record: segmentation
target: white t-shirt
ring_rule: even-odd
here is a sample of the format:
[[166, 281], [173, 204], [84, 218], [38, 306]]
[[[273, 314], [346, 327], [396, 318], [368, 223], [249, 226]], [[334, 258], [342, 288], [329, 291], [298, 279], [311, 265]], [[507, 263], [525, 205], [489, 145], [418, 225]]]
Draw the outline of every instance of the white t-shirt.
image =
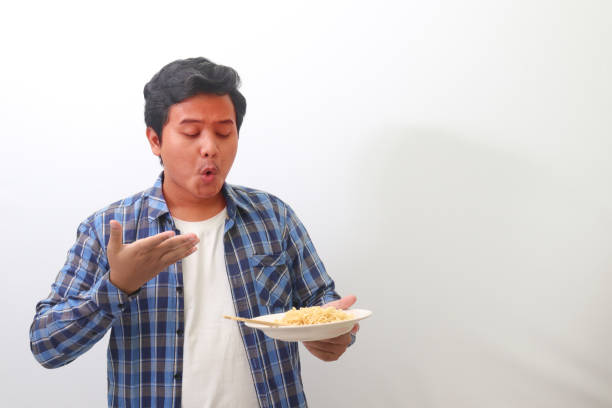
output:
[[226, 268], [223, 238], [225, 221], [227, 213], [225, 209], [212, 218], [198, 222], [190, 222], [174, 219], [176, 227], [182, 234], [193, 233], [199, 237], [198, 251], [183, 259], [182, 266], [184, 285], [185, 327], [182, 392], [182, 408], [223, 407], [255, 407], [259, 406], [244, 344], [237, 323], [222, 318], [223, 315], [235, 315]]

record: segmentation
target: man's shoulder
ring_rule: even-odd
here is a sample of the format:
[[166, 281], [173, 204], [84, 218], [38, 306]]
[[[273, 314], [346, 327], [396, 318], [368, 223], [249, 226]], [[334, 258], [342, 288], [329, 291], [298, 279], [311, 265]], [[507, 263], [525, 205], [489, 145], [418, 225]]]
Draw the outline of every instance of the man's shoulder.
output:
[[227, 184], [227, 190], [230, 197], [238, 207], [248, 211], [267, 212], [271, 210], [278, 216], [285, 216], [289, 206], [287, 203], [274, 194], [258, 189], [239, 185]]
[[234, 193], [234, 199], [242, 200], [240, 204], [244, 204], [256, 206], [273, 204], [283, 206], [283, 207], [288, 206], [287, 203], [276, 195], [260, 189], [240, 185], [228, 184], [229, 189], [231, 193]]
[[142, 216], [148, 215], [150, 209], [165, 207], [165, 202], [161, 201], [151, 194], [153, 189], [150, 188], [136, 193], [124, 198], [115, 201], [99, 209], [88, 216], [84, 223], [88, 224], [93, 227], [98, 227], [102, 224], [107, 224], [112, 219], [116, 219], [126, 223], [138, 219]]

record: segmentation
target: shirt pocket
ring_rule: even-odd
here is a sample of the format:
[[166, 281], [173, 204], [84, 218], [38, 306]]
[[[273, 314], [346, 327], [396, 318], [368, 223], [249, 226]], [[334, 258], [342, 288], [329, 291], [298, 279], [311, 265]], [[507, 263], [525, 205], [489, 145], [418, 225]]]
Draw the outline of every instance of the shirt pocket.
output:
[[270, 313], [282, 312], [290, 308], [292, 301], [292, 288], [290, 274], [287, 262], [287, 256], [283, 251], [282, 253], [266, 254], [256, 254], [249, 257], [249, 262], [251, 269], [256, 294], [261, 306], [267, 307]]

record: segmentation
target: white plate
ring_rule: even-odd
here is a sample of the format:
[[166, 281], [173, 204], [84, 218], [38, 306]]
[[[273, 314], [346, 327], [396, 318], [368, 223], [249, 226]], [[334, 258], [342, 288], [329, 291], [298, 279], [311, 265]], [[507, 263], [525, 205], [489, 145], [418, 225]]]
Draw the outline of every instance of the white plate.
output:
[[[333, 338], [349, 332], [358, 321], [366, 318], [372, 315], [372, 311], [361, 309], [349, 309], [345, 312], [352, 314], [353, 318], [346, 320], [336, 322], [299, 326], [282, 326], [276, 327], [266, 326], [249, 322], [244, 323], [249, 327], [261, 330], [268, 336], [277, 340], [290, 341], [313, 341]], [[279, 313], [260, 316], [255, 319], [272, 322], [283, 317], [285, 313]]]

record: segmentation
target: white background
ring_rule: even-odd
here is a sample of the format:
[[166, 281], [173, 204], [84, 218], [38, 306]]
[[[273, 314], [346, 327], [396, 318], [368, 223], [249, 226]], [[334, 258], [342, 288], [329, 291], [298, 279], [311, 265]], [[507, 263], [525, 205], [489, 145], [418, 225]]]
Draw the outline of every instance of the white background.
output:
[[238, 156], [228, 181], [271, 191], [291, 204], [307, 227], [339, 291], [358, 295], [357, 306], [375, 311], [373, 317], [363, 322], [357, 343], [336, 363], [323, 363], [303, 352], [303, 379], [311, 407], [612, 407], [612, 310], [611, 289], [612, 165], [609, 160], [612, 137], [612, 4], [608, 1], [466, 1], [388, 2], [311, 1], [98, 3], [24, 2], [0, 9], [1, 64], [0, 68], [2, 263], [0, 307], [3, 313], [0, 371], [3, 407], [104, 407], [106, 402], [106, 338], [72, 364], [52, 371], [39, 367], [29, 352], [28, 333], [36, 302], [46, 296], [74, 238], [78, 223], [97, 208], [151, 186], [161, 169], [145, 143], [142, 87], [161, 66], [177, 58], [204, 56], [239, 70], [248, 107], [240, 139]]

